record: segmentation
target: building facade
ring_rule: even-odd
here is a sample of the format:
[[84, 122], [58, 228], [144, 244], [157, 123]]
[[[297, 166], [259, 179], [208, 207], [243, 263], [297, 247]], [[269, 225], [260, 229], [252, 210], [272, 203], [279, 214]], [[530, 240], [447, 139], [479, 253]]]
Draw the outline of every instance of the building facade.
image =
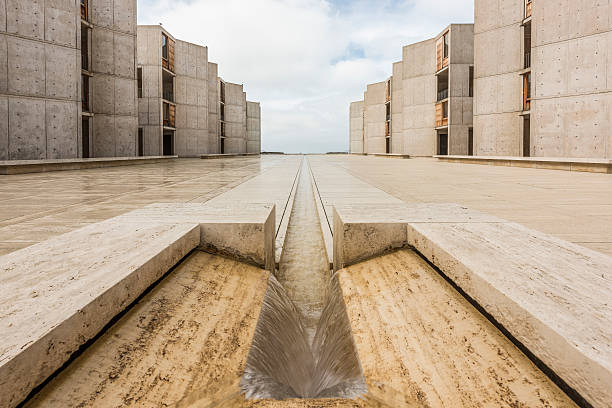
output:
[[477, 155], [591, 158], [612, 158], [612, 136], [609, 130], [612, 125], [612, 6], [605, 2], [559, 2], [528, 0], [491, 1], [475, 0], [476, 95], [475, 116], [475, 147]]
[[[218, 65], [208, 62], [208, 48], [176, 39], [161, 26], [138, 26], [138, 57], [139, 121], [138, 154], [143, 155], [177, 155], [181, 157], [198, 157], [203, 154], [226, 153], [244, 153], [248, 152], [247, 133], [247, 103], [243, 85], [227, 83], [218, 77]], [[250, 122], [253, 127], [251, 149], [259, 149], [261, 136], [260, 127], [260, 113], [258, 103]]]
[[137, 126], [135, 57], [136, 53], [136, 0], [117, 0], [111, 3], [100, 0], [89, 0], [52, 2], [0, 1], [0, 111], [0, 160], [22, 160], [90, 157], [133, 156], [136, 150]]
[[393, 76], [385, 81], [367, 86], [363, 106], [364, 118], [363, 123], [359, 123], [358, 103], [352, 103], [350, 116], [351, 152], [355, 152], [353, 145], [358, 139], [361, 126], [365, 130], [363, 153], [382, 153], [405, 154], [415, 156], [432, 156], [438, 154], [471, 154], [473, 145], [472, 110], [474, 68], [473, 63], [473, 24], [452, 24], [435, 38], [403, 47], [402, 60], [393, 64]]
[[364, 153], [365, 138], [364, 131], [364, 101], [358, 101], [350, 103], [350, 112], [349, 116], [350, 124], [350, 143], [349, 152], [355, 154], [360, 154]]
[[247, 153], [261, 153], [261, 110], [260, 103], [256, 102], [247, 101]]

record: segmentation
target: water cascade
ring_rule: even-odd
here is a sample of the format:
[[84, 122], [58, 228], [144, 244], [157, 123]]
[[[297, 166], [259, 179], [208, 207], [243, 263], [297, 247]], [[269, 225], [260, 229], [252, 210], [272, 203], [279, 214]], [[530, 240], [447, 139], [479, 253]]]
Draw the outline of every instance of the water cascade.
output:
[[248, 399], [327, 398], [353, 398], [363, 395], [367, 392], [337, 277], [331, 274], [316, 209], [308, 165], [304, 159], [279, 270], [270, 279], [244, 373], [240, 387]]

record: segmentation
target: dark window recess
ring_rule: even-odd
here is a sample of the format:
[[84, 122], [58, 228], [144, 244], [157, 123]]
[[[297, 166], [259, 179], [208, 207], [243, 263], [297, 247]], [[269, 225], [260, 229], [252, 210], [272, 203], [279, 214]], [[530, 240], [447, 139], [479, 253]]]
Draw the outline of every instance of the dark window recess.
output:
[[80, 11], [81, 19], [88, 21], [88, 0], [80, 0]]
[[475, 67], [471, 66], [469, 68], [469, 97], [473, 97], [474, 95], [474, 68]]
[[166, 156], [170, 156], [174, 154], [174, 133], [169, 131], [163, 133], [163, 155]]
[[90, 121], [90, 117], [82, 117], [82, 158], [90, 158], [90, 127], [89, 125]]
[[438, 154], [441, 155], [448, 155], [448, 134], [439, 134], [438, 139]]
[[225, 148], [224, 144], [225, 139], [223, 138], [221, 138], [220, 141], [220, 153], [223, 154], [225, 153]]
[[168, 59], [168, 37], [164, 34], [162, 32], [162, 58], [166, 60]]
[[443, 119], [447, 119], [448, 117], [448, 102], [444, 102], [442, 105], [442, 115]]
[[443, 38], [444, 38], [443, 44], [444, 44], [443, 52], [443, 56], [444, 58], [448, 58], [449, 54], [449, 46], [450, 48], [449, 39], [449, 33], [445, 33]]
[[523, 135], [523, 156], [526, 157], [530, 157], [530, 120], [529, 116], [524, 118]]
[[89, 33], [89, 28], [82, 24], [81, 29], [81, 44], [82, 70], [89, 71]]
[[138, 128], [137, 153], [139, 157], [145, 156], [144, 155], [144, 132], [143, 128]]
[[386, 152], [388, 155], [391, 151], [390, 148], [391, 142], [390, 144], [391, 140], [388, 136], [386, 139]]
[[386, 104], [386, 121], [390, 121], [391, 119], [391, 106], [390, 104]]
[[524, 26], [524, 68], [526, 69], [531, 67], [531, 23], [529, 23]]
[[168, 73], [164, 71], [162, 73], [162, 79], [163, 85], [162, 83], [163, 91], [163, 99], [168, 100], [166, 101], [174, 102], [174, 77]]
[[85, 75], [82, 75], [82, 109], [85, 113], [90, 111], [89, 100], [89, 76]]
[[221, 121], [225, 121], [225, 106], [222, 102], [222, 104], [220, 104], [220, 119]]
[[138, 98], [142, 98], [143, 96], [143, 68], [139, 67], [137, 70], [137, 78], [138, 94]]
[[474, 154], [474, 149], [473, 132], [473, 128], [469, 128], [468, 131], [468, 154], [469, 156], [473, 156]]
[[224, 103], [225, 101], [225, 84], [224, 82], [220, 82], [220, 101]]

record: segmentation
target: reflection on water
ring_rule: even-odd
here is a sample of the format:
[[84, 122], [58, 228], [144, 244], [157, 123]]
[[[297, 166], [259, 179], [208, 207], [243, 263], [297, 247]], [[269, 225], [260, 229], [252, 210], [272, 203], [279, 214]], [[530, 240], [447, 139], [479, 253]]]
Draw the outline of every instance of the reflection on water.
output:
[[341, 292], [336, 278], [332, 277], [317, 214], [308, 166], [305, 159], [303, 166], [288, 229], [283, 254], [276, 277], [271, 276], [240, 388], [249, 399], [271, 398], [275, 399], [298, 398], [352, 398], [365, 394], [367, 388], [364, 382]]

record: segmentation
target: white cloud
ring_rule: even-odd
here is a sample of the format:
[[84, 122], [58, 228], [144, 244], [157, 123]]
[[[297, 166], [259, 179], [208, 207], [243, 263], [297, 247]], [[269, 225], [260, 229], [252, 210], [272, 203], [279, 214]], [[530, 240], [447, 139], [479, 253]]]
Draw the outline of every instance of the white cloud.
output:
[[262, 102], [262, 149], [270, 151], [303, 152], [339, 151], [348, 149], [348, 110], [350, 101], [362, 99], [365, 84], [383, 80], [391, 74], [391, 62], [401, 59], [401, 46], [434, 36], [450, 23], [472, 22], [473, 18], [473, 0], [417, 0], [409, 1], [387, 0], [218, 0], [139, 0], [139, 24], [163, 24], [176, 38], [208, 46], [210, 61], [218, 63], [220, 76], [231, 82], [244, 83], [248, 99]]

